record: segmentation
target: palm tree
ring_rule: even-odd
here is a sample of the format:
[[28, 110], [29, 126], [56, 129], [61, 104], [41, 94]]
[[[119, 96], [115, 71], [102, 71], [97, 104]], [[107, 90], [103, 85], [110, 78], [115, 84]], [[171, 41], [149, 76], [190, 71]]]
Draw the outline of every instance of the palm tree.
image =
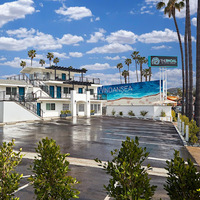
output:
[[54, 57], [53, 64], [54, 62], [57, 66], [58, 61], [59, 63], [59, 58], [57, 56], [55, 59]]
[[140, 82], [142, 82], [142, 65], [148, 62], [148, 60], [144, 57], [140, 57], [139, 55], [138, 59], [137, 63], [138, 62], [139, 65], [140, 63]]
[[[125, 63], [128, 67], [128, 73], [129, 75], [129, 66], [132, 62], [132, 60], [128, 58], [125, 60]], [[130, 76], [128, 75], [128, 83], [130, 83]]]
[[[163, 1], [157, 3], [157, 9], [160, 9], [164, 7], [164, 14], [168, 14], [168, 15], [170, 19], [172, 15], [174, 21], [178, 38], [179, 42], [180, 49], [181, 53], [182, 71], [182, 79], [183, 95], [182, 95], [184, 98], [184, 87], [185, 83], [184, 76], [184, 62], [183, 51], [181, 39], [179, 30], [178, 25], [176, 19], [176, 10], [180, 11], [184, 6], [184, 1], [182, 0], [179, 3], [178, 0], [169, 0], [166, 6]], [[182, 114], [184, 114], [184, 105], [182, 102]]]
[[147, 81], [147, 79], [149, 75], [149, 69], [143, 69], [142, 74], [145, 78], [146, 83]]
[[192, 54], [192, 45], [191, 32], [191, 28], [190, 11], [189, 0], [186, 0], [186, 14], [187, 22], [188, 28], [187, 26], [188, 34], [188, 48], [189, 64], [189, 119], [191, 120], [193, 117], [193, 71]]
[[134, 51], [131, 55], [132, 59], [135, 60], [136, 72], [137, 81], [138, 83], [138, 79], [137, 66], [137, 62], [139, 55], [139, 51]]
[[120, 64], [117, 64], [117, 68], [119, 69], [120, 79], [121, 84], [122, 84], [121, 75], [120, 69], [124, 68], [123, 67], [122, 63], [118, 63]]
[[122, 77], [123, 76], [125, 80], [125, 85], [127, 82], [127, 76], [129, 76], [129, 72], [126, 70], [125, 69], [122, 73]]
[[41, 59], [40, 58], [39, 65], [40, 63], [42, 67], [45, 63], [45, 60]]
[[48, 51], [47, 58], [49, 59], [50, 67], [51, 65], [51, 61], [54, 57], [54, 54], [49, 52]]
[[28, 55], [31, 59], [31, 67], [32, 65], [32, 61], [35, 56], [36, 58], [36, 50], [29, 50], [28, 53]]
[[195, 109], [195, 120], [197, 124], [198, 127], [200, 127], [200, 0], [198, 0], [197, 18], [197, 33], [196, 50], [196, 92]]
[[26, 65], [26, 62], [25, 61], [21, 61], [20, 65], [23, 69]]
[[152, 71], [151, 72], [151, 67], [149, 67], [149, 81], [151, 81]]

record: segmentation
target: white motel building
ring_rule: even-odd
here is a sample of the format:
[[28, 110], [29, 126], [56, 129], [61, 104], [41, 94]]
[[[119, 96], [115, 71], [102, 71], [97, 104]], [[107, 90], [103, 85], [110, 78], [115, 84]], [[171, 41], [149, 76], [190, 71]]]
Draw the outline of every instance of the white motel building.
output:
[[72, 116], [83, 116], [90, 117], [92, 109], [95, 115], [102, 115], [102, 103], [103, 101], [101, 95], [97, 95], [97, 88], [102, 86], [100, 84], [100, 79], [96, 78], [88, 78], [84, 76], [87, 70], [85, 69], [77, 69], [70, 67], [49, 66], [51, 67], [39, 67], [35, 68], [31, 67], [26, 67], [21, 70], [19, 75], [10, 77], [6, 79], [0, 79], [0, 123], [12, 122], [17, 121], [40, 120], [46, 118], [59, 117], [62, 110], [69, 110]]

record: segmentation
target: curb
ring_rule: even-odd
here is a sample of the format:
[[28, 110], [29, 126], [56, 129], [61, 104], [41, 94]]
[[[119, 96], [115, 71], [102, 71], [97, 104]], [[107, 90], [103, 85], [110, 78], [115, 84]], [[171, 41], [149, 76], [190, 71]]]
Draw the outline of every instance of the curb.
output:
[[181, 133], [178, 129], [177, 126], [176, 126], [173, 124], [176, 130], [180, 137], [182, 141], [184, 146], [188, 146], [188, 145]]

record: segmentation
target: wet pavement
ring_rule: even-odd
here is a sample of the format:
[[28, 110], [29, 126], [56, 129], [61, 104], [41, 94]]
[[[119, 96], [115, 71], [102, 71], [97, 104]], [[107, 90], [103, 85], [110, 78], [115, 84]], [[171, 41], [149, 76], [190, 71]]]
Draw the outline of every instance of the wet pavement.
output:
[[[49, 122], [30, 123], [28, 124], [24, 123], [12, 125], [5, 125], [4, 127], [0, 127], [0, 142], [10, 141], [15, 137], [15, 149], [17, 150], [22, 147], [23, 152], [34, 152], [38, 141], [45, 137], [53, 138], [60, 145], [62, 153], [70, 153], [70, 157], [89, 159], [93, 159], [98, 158], [105, 161], [111, 159], [110, 151], [114, 149], [119, 149], [121, 145], [121, 141], [125, 140], [127, 136], [131, 138], [139, 137], [140, 147], [146, 147], [148, 152], [150, 152], [149, 157], [145, 162], [144, 165], [149, 163], [152, 167], [165, 168], [165, 160], [173, 158], [174, 149], [180, 151], [180, 154], [185, 160], [191, 157], [187, 150], [183, 145], [172, 123], [148, 120], [108, 117], [93, 117], [89, 119], [84, 118], [60, 120], [56, 120]], [[71, 170], [69, 174], [78, 179], [81, 183], [76, 187], [81, 191], [80, 200], [104, 200], [106, 196], [106, 192], [103, 188], [103, 184], [107, 184], [109, 178], [102, 169], [85, 166], [70, 165]], [[158, 185], [154, 199], [169, 199], [163, 189], [163, 185], [165, 181], [166, 177], [151, 176], [153, 184]], [[16, 194], [22, 200], [30, 200], [34, 199], [33, 189], [30, 185]], [[23, 159], [23, 161], [18, 168], [19, 171], [25, 175], [29, 175], [32, 173], [28, 169], [33, 160], [29, 159]], [[20, 185], [28, 184], [25, 178]]]

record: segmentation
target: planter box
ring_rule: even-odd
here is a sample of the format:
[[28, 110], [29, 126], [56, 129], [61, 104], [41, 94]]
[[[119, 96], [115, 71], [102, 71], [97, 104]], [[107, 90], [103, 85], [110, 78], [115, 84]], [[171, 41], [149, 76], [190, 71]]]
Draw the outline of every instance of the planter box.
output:
[[64, 118], [68, 115], [64, 114], [60, 114], [61, 119], [62, 118]]
[[94, 115], [94, 113], [91, 113], [91, 115]]
[[66, 114], [67, 117], [71, 116], [71, 112], [70, 114]]

